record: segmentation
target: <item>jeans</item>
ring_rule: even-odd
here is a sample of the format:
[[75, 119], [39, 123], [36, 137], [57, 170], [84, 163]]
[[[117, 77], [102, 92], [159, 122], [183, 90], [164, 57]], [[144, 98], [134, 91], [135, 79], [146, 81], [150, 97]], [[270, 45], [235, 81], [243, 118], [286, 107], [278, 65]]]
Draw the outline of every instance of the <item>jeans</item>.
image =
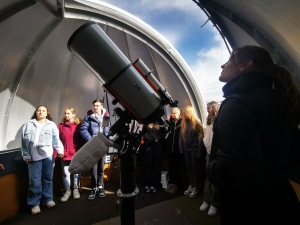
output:
[[184, 154], [186, 165], [187, 170], [189, 179], [189, 182], [192, 187], [197, 187], [198, 189], [199, 183], [199, 173], [198, 171], [199, 161], [197, 157], [197, 152], [195, 151], [185, 151]]
[[53, 186], [52, 182], [53, 176], [53, 156], [51, 156], [51, 157], [36, 161], [32, 161], [28, 163], [29, 181], [29, 186], [27, 200], [27, 204], [33, 207], [34, 206], [40, 206], [40, 202], [41, 198], [45, 204], [53, 199]]
[[[65, 191], [70, 190], [71, 182], [71, 175], [68, 169], [70, 164], [72, 162], [68, 160], [68, 161], [61, 160], [62, 172], [63, 177], [63, 181], [64, 189]], [[74, 189], [76, 189], [78, 188], [79, 174], [73, 174], [73, 185]]]

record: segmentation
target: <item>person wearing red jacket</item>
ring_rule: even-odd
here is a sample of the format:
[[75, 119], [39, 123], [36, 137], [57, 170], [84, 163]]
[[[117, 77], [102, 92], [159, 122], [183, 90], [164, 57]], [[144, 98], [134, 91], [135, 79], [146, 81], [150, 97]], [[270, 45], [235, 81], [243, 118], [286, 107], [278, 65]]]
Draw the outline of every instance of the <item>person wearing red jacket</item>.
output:
[[[65, 202], [70, 198], [71, 194], [71, 175], [68, 169], [71, 161], [76, 152], [81, 148], [84, 143], [79, 132], [80, 124], [83, 120], [80, 118], [75, 118], [75, 112], [74, 108], [66, 108], [64, 112], [64, 118], [63, 116], [62, 121], [58, 126], [60, 139], [63, 144], [64, 148], [64, 156], [61, 160], [62, 171], [63, 177], [63, 183], [65, 192], [63, 196], [60, 200], [61, 202]], [[79, 200], [80, 196], [78, 188], [79, 174], [73, 174], [73, 198]]]

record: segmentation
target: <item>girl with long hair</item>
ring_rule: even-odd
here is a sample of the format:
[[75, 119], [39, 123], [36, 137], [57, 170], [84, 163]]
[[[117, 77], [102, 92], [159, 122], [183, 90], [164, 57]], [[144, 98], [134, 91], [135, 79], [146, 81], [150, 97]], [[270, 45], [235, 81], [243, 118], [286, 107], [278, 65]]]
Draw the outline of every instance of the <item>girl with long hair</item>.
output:
[[197, 151], [198, 153], [200, 147], [200, 143], [204, 137], [204, 133], [202, 125], [200, 124], [200, 120], [197, 118], [195, 110], [192, 106], [188, 106], [183, 109], [182, 116], [181, 129], [179, 137], [179, 146], [180, 152], [184, 153], [184, 156], [189, 179], [189, 184], [188, 189], [183, 193], [191, 198], [195, 198], [198, 194], [199, 176], [198, 168], [199, 164], [197, 156]]
[[279, 224], [300, 225], [300, 204], [296, 194], [289, 181], [289, 172], [291, 168], [291, 160], [295, 157], [293, 152], [295, 143], [300, 140], [292, 137], [299, 131], [300, 117], [300, 90], [294, 76], [284, 67], [274, 63], [268, 51], [258, 46], [244, 46], [233, 51], [227, 63], [221, 66], [222, 70], [219, 80], [226, 83], [223, 88], [224, 97], [227, 98], [223, 102], [213, 128], [214, 134], [207, 174], [210, 181], [220, 188], [220, 212], [221, 224]]
[[[61, 160], [62, 171], [63, 179], [63, 183], [65, 192], [63, 196], [60, 200], [62, 202], [66, 202], [70, 198], [71, 194], [71, 175], [69, 171], [69, 166], [73, 157], [77, 151], [81, 148], [84, 143], [79, 131], [82, 120], [81, 118], [76, 118], [76, 113], [74, 108], [66, 108], [64, 111], [64, 115], [62, 119], [60, 124], [58, 125], [59, 135], [64, 147], [64, 156]], [[73, 174], [73, 199], [80, 199], [80, 194], [78, 188], [79, 174]]]
[[59, 138], [59, 132], [55, 123], [54, 123], [47, 107], [43, 105], [37, 107], [31, 119], [23, 126], [21, 150], [24, 161], [28, 164], [29, 180], [29, 187], [27, 199], [27, 203], [31, 208], [31, 214], [37, 214], [41, 212], [39, 205], [42, 198], [42, 204], [49, 208], [55, 206], [55, 202], [53, 200], [53, 190], [52, 186], [53, 172], [53, 149], [55, 148], [58, 152], [59, 157], [64, 157], [63, 146]]
[[[220, 104], [214, 101], [210, 101], [212, 102], [207, 103], [207, 109], [208, 115], [206, 119], [206, 123], [205, 136], [203, 139], [203, 143], [206, 151], [207, 152], [206, 157], [206, 168], [209, 162], [213, 133], [212, 128], [213, 130], [213, 124], [216, 117], [218, 113], [220, 106]], [[208, 215], [211, 216], [215, 216], [217, 213], [219, 205], [219, 193], [218, 188], [213, 185], [209, 180], [207, 177], [204, 184], [204, 200], [200, 208], [201, 211], [205, 211], [208, 210]]]

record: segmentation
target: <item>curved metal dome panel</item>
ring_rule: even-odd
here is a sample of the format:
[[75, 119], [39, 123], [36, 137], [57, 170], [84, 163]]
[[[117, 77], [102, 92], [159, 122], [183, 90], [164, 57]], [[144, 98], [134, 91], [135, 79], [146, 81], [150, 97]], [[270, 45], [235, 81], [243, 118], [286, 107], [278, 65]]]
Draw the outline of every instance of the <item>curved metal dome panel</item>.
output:
[[[0, 150], [19, 148], [21, 143], [21, 127], [32, 115], [37, 105], [47, 105], [54, 120], [57, 124], [62, 116], [62, 112], [65, 107], [75, 107], [78, 117], [84, 117], [92, 105], [92, 101], [96, 98], [103, 98], [107, 96], [105, 100], [105, 107], [112, 111], [111, 97], [104, 92], [102, 88], [103, 83], [98, 74], [94, 74], [74, 55], [67, 48], [67, 43], [70, 37], [75, 30], [90, 19], [98, 22], [101, 27], [127, 57], [133, 62], [140, 57], [153, 72], [157, 78], [173, 97], [179, 101], [179, 107], [183, 107], [189, 104], [196, 106], [199, 117], [203, 118], [205, 114], [205, 105], [189, 69], [184, 61], [174, 48], [165, 41], [160, 35], [147, 25], [131, 15], [108, 5], [86, 6], [83, 1], [57, 1], [61, 7], [55, 7], [54, 1], [50, 0], [39, 3], [32, 1], [12, 1], [1, 7], [2, 19], [0, 25], [0, 43], [2, 51], [0, 53], [0, 97], [1, 101], [0, 112], [1, 117], [0, 124]], [[112, 118], [112, 123], [117, 118]], [[167, 108], [168, 114], [171, 109]]]
[[236, 0], [193, 0], [209, 17], [216, 27], [220, 29], [220, 33], [225, 36], [232, 48], [239, 47], [244, 45], [255, 44], [266, 48], [271, 54], [276, 63], [287, 66], [294, 73], [299, 84], [300, 84], [300, 26], [300, 1], [296, 0], [241, 0], [237, 2]]

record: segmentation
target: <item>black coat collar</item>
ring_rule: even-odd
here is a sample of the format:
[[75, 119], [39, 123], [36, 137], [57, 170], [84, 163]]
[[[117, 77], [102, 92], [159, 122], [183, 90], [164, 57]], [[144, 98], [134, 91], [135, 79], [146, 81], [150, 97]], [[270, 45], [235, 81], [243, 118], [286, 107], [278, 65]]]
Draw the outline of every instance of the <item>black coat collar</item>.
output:
[[246, 72], [236, 77], [224, 85], [222, 89], [224, 94], [224, 98], [226, 98], [234, 94], [244, 93], [255, 90], [255, 89], [268, 88], [272, 88], [273, 84], [273, 80], [271, 76], [265, 72], [251, 71], [250, 72]]

